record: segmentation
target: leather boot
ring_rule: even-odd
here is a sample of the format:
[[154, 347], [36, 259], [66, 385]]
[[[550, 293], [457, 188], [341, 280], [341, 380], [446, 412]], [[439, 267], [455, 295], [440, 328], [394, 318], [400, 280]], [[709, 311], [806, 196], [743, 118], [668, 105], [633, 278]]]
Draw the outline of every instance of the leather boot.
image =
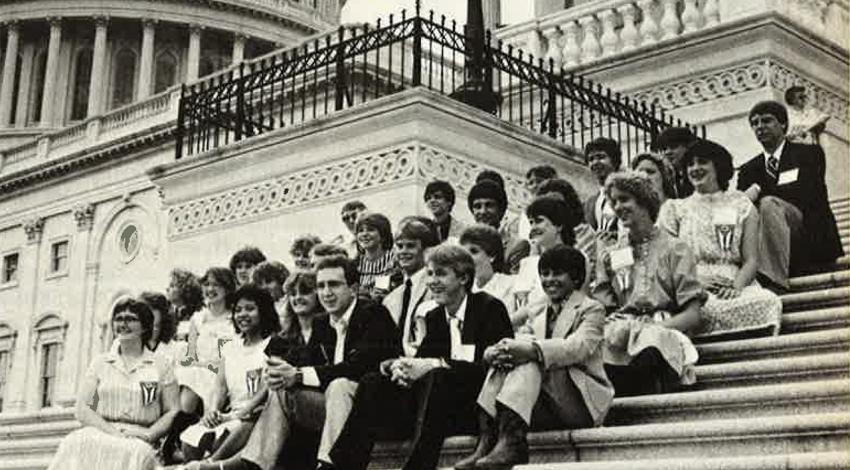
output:
[[513, 411], [505, 407], [499, 406], [497, 418], [499, 429], [498, 441], [490, 453], [477, 461], [476, 468], [485, 469], [509, 467], [515, 465], [529, 463], [529, 453], [527, 441], [528, 426], [522, 418]]
[[478, 425], [479, 435], [476, 447], [473, 453], [455, 464], [455, 470], [471, 470], [476, 468], [476, 462], [491, 451], [496, 443], [497, 436], [497, 432], [495, 420], [482, 410], [479, 410], [478, 421]]

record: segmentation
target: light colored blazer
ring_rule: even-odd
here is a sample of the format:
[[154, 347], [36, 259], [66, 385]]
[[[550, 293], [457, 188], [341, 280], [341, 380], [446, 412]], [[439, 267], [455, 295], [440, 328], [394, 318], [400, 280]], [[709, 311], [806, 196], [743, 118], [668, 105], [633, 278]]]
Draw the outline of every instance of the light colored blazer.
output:
[[563, 304], [561, 311], [554, 325], [552, 338], [546, 338], [546, 310], [548, 303], [544, 304], [536, 316], [529, 321], [536, 342], [542, 351], [544, 372], [543, 391], [549, 394], [557, 406], [568, 407], [572, 404], [564, 402], [566, 382], [570, 378], [581, 394], [595, 425], [600, 425], [604, 419], [613, 400], [614, 390], [604, 371], [602, 346], [605, 316], [605, 309], [601, 303], [576, 290]]

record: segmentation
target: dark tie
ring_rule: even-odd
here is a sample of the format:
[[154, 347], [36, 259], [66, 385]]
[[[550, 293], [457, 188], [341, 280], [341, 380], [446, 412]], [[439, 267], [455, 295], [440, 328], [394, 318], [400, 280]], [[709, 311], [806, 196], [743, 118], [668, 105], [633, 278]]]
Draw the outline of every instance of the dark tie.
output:
[[[401, 328], [403, 328], [407, 319], [409, 306], [412, 294], [412, 283], [409, 278], [405, 281], [402, 301], [401, 322]], [[415, 322], [412, 317], [410, 320], [410, 329], [408, 333], [408, 339], [412, 342], [415, 338]]]
[[767, 171], [769, 176], [773, 179], [777, 179], [779, 163], [779, 159], [773, 155], [768, 158], [767, 165]]
[[554, 328], [559, 312], [556, 313], [555, 306], [550, 305], [547, 310], [546, 327], [546, 333], [545, 338], [549, 339], [552, 338]]

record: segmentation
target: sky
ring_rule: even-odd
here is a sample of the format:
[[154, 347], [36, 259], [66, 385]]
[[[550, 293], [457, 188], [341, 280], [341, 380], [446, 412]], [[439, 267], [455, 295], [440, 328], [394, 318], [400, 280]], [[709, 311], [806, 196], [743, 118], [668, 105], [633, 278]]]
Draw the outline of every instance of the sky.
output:
[[[374, 22], [378, 17], [386, 19], [390, 13], [398, 14], [405, 8], [411, 13], [414, 8], [415, 0], [348, 0], [342, 12], [342, 23], [359, 22]], [[422, 7], [424, 11], [432, 9], [438, 14], [445, 14], [447, 18], [453, 18], [461, 24], [466, 20], [466, 0], [422, 0]], [[533, 0], [502, 0], [502, 23], [507, 24], [525, 20], [532, 16]]]

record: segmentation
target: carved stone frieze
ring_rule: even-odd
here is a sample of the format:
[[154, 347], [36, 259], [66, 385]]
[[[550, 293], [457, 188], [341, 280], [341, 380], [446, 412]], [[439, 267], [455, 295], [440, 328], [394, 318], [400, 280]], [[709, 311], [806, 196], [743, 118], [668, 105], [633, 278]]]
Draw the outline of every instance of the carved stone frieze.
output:
[[87, 231], [91, 230], [93, 224], [95, 207], [94, 204], [88, 203], [81, 203], [73, 207], [73, 214], [76, 221], [78, 230], [81, 231]]
[[24, 221], [23, 228], [27, 237], [27, 242], [30, 244], [35, 244], [40, 243], [42, 237], [45, 219], [41, 217], [34, 217]]
[[168, 236], [179, 236], [197, 232], [212, 227], [319, 202], [357, 191], [376, 189], [404, 180], [430, 181], [437, 178], [448, 181], [455, 187], [458, 201], [463, 201], [479, 172], [484, 169], [495, 169], [504, 176], [511, 211], [519, 211], [524, 206], [527, 196], [521, 175], [508, 173], [501, 169], [486, 166], [464, 158], [450, 155], [433, 147], [418, 145], [405, 145], [310, 168], [291, 174], [272, 178], [179, 204], [169, 208]]
[[661, 85], [634, 93], [633, 97], [639, 102], [644, 101], [648, 104], [654, 104], [668, 110], [675, 109], [766, 87], [771, 87], [783, 92], [792, 85], [803, 85], [809, 90], [814, 106], [838, 120], [848, 122], [848, 99], [813, 82], [800, 73], [783, 64], [771, 59], [767, 59], [747, 63], [680, 81]]

